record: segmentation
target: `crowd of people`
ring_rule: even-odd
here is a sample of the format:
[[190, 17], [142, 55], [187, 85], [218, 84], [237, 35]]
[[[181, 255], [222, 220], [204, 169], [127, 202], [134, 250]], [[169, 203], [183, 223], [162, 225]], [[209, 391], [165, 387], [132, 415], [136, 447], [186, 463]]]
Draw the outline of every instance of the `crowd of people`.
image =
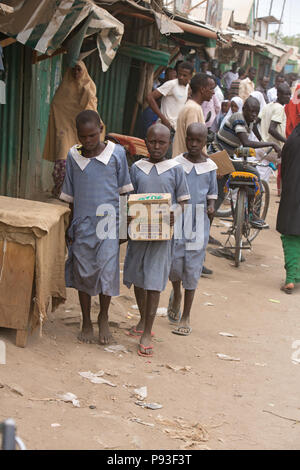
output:
[[[203, 271], [207, 244], [216, 241], [208, 235], [215, 212], [224, 200], [224, 188], [228, 175], [217, 178], [217, 167], [208, 155], [218, 150], [226, 150], [236, 170], [240, 169], [241, 162], [235, 160], [235, 151], [242, 146], [256, 149], [256, 158], [279, 167], [283, 156], [282, 169], [278, 179], [278, 191], [282, 190], [277, 228], [282, 235], [287, 276], [283, 291], [292, 293], [296, 282], [300, 282], [300, 229], [298, 219], [300, 200], [297, 179], [300, 168], [296, 157], [300, 141], [300, 110], [297, 93], [300, 88], [295, 77], [276, 76], [274, 87], [268, 89], [268, 77], [262, 77], [255, 88], [256, 69], [251, 66], [247, 72], [233, 64], [231, 69], [222, 76], [211, 73], [208, 62], [202, 62], [200, 73], [195, 74], [191, 62], [180, 61], [174, 69], [167, 69], [163, 83], [156, 83], [148, 98], [149, 107], [142, 114], [142, 129], [150, 157], [138, 160], [128, 169], [125, 150], [122, 146], [103, 138], [103, 124], [96, 110], [96, 96], [94, 87], [83, 63], [68, 71], [52, 104], [44, 157], [56, 162], [55, 166], [59, 172], [54, 193], [70, 204], [71, 214], [67, 233], [68, 259], [66, 265], [66, 285], [78, 290], [83, 319], [80, 340], [87, 342], [93, 341], [93, 328], [90, 316], [92, 296], [100, 294], [100, 311], [98, 319], [100, 344], [108, 344], [111, 338], [108, 321], [108, 314], [111, 297], [119, 294], [119, 234], [113, 237], [99, 237], [98, 224], [104, 215], [96, 213], [100, 204], [112, 204], [119, 218], [119, 194], [169, 193], [173, 203], [183, 207], [189, 206], [192, 215], [190, 231], [184, 229], [182, 238], [165, 241], [139, 241], [128, 239], [123, 281], [127, 288], [133, 286], [141, 320], [129, 331], [130, 335], [140, 337], [137, 354], [147, 357], [153, 355], [152, 330], [160, 295], [170, 279], [173, 288], [168, 307], [168, 318], [175, 326], [172, 333], [185, 336], [191, 334], [190, 315], [195, 291]], [[249, 195], [250, 222], [255, 227], [261, 229], [269, 227], [254, 211], [253, 201]], [[68, 119], [58, 121], [57, 110], [64, 101], [68, 101]], [[270, 178], [264, 167], [264, 175], [250, 165], [248, 171], [255, 174], [259, 180]], [[181, 314], [181, 285], [185, 290], [183, 309]], [[204, 207], [203, 217], [198, 218], [197, 205]], [[171, 213], [170, 224], [176, 224], [176, 211]], [[199, 230], [203, 235], [201, 243], [197, 243]], [[68, 99], [70, 89], [74, 91], [74, 99]], [[69, 118], [76, 116], [76, 122]], [[267, 156], [266, 149], [271, 151]]]

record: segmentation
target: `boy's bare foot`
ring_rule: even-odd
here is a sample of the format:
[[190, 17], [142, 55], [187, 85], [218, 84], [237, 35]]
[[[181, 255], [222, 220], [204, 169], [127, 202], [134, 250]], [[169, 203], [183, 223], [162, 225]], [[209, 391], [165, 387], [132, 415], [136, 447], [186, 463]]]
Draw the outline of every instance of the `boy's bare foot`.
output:
[[99, 336], [99, 344], [104, 345], [105, 345], [109, 344], [112, 338], [112, 336], [109, 329], [108, 316], [107, 316], [100, 314], [98, 316]]
[[92, 323], [90, 322], [91, 323], [83, 324], [82, 329], [78, 336], [78, 340], [84, 343], [94, 343], [95, 341]]

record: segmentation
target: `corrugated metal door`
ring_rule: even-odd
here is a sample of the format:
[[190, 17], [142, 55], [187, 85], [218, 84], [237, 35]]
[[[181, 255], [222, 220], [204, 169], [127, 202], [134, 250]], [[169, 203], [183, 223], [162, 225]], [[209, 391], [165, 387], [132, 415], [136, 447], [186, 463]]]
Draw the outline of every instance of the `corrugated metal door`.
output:
[[97, 51], [86, 58], [85, 63], [91, 77], [94, 81], [97, 87], [98, 107], [98, 111], [102, 119], [106, 126], [106, 131], [109, 132], [123, 133], [125, 107], [127, 88], [131, 64], [131, 59], [127, 57], [117, 54], [108, 71], [104, 73], [101, 69], [98, 53]]
[[40, 198], [43, 192], [51, 189], [52, 181], [51, 174], [54, 164], [50, 164], [42, 159], [43, 150], [48, 124], [50, 109], [50, 105], [55, 92], [61, 80], [62, 56], [58, 56], [50, 59], [45, 60], [33, 65], [31, 64], [32, 52], [29, 48], [26, 52], [25, 81], [30, 91], [24, 95], [24, 120], [25, 122], [23, 140], [20, 192], [21, 196], [27, 198]]
[[6, 86], [6, 104], [0, 106], [0, 194], [7, 196], [19, 196], [19, 182], [21, 153], [22, 131], [23, 84], [24, 56], [24, 47], [17, 43], [4, 48]]

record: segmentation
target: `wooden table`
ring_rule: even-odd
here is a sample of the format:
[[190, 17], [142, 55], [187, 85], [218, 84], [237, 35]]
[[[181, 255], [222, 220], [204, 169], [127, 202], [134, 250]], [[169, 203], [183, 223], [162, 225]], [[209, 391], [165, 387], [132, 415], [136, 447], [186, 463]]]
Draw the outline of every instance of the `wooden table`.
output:
[[65, 230], [68, 224], [69, 210], [66, 205], [19, 199], [0, 196], [0, 327], [16, 329], [16, 345], [20, 347], [26, 347], [28, 327], [34, 328], [42, 324], [47, 315], [47, 311], [51, 304], [54, 308], [66, 300], [65, 273]]
[[16, 345], [22, 347], [26, 347], [33, 288], [35, 260], [35, 253], [33, 247], [29, 245], [22, 245], [17, 243], [6, 241], [0, 241], [0, 326], [17, 330], [16, 339]]

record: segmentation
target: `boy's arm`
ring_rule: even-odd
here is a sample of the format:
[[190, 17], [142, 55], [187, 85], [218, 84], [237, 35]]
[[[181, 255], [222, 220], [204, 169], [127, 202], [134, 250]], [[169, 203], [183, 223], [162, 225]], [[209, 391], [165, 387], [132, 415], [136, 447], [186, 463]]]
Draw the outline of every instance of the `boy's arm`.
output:
[[262, 148], [268, 147], [272, 147], [275, 151], [280, 157], [281, 151], [281, 150], [278, 144], [269, 142], [265, 142], [261, 141], [261, 142], [254, 141], [250, 141], [247, 133], [245, 132], [239, 132], [241, 133], [237, 133], [237, 135], [243, 146], [243, 147]]
[[147, 101], [148, 101], [150, 107], [153, 111], [160, 119], [162, 123], [162, 124], [166, 125], [170, 130], [172, 128], [171, 124], [166, 117], [162, 114], [160, 109], [157, 103], [157, 100], [163, 96], [165, 96], [156, 89], [151, 92], [147, 97]]
[[68, 232], [70, 227], [72, 223], [74, 210], [74, 204], [72, 203], [70, 203], [69, 206], [70, 211], [69, 220], [68, 226], [65, 233], [65, 239], [67, 244], [71, 244], [73, 240], [69, 237]]
[[208, 199], [207, 204], [207, 214], [210, 220], [211, 223], [213, 218], [214, 217], [215, 211], [215, 199]]
[[272, 120], [269, 127], [269, 134], [277, 140], [281, 142], [286, 143], [286, 141], [287, 139], [278, 132], [277, 128], [280, 123], [276, 122]]

